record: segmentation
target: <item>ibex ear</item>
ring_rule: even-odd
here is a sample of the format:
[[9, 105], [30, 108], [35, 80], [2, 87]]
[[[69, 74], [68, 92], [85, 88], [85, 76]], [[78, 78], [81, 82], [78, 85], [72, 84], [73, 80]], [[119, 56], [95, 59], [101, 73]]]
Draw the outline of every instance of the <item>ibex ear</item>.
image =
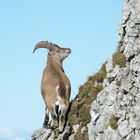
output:
[[34, 49], [33, 52], [33, 53], [39, 48], [46, 48], [50, 50], [52, 50], [54, 46], [53, 43], [46, 41], [41, 41], [38, 43], [37, 44]]

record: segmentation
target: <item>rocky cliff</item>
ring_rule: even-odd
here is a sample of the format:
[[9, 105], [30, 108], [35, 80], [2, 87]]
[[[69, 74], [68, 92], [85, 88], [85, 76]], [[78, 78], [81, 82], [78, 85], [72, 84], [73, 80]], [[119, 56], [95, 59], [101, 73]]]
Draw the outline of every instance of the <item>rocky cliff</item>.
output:
[[107, 60], [106, 66], [106, 70], [107, 74], [103, 82], [103, 90], [98, 94], [97, 99], [93, 101], [90, 112], [92, 117], [90, 124], [88, 126], [88, 130], [89, 140], [140, 140], [140, 0], [126, 0], [123, 10], [123, 15], [120, 27], [119, 34], [120, 38], [119, 39], [119, 44], [118, 48], [111, 58]]
[[68, 117], [68, 122], [66, 128], [62, 134], [56, 134], [55, 130], [47, 129], [42, 128], [35, 131], [32, 136], [32, 140], [80, 140], [140, 140], [140, 0], [125, 0], [125, 2], [122, 15], [122, 19], [119, 30], [119, 38], [118, 47], [114, 54], [102, 65], [101, 69], [97, 73], [93, 75], [88, 77], [87, 81], [79, 88], [79, 92], [75, 99], [71, 102], [71, 106], [70, 111]]

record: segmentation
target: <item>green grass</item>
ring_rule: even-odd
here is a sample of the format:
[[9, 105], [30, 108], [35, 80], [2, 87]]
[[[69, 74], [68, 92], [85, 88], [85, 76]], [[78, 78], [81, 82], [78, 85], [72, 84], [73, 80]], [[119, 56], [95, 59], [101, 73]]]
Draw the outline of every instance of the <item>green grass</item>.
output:
[[84, 140], [88, 140], [88, 136], [87, 131], [81, 134], [81, 130], [82, 128], [87, 126], [87, 125], [91, 120], [90, 112], [91, 104], [96, 98], [99, 92], [102, 91], [103, 88], [102, 83], [104, 79], [106, 76], [106, 63], [104, 63], [99, 71], [93, 75], [88, 77], [87, 81], [82, 85], [80, 86], [78, 94], [76, 97], [71, 103], [70, 111], [68, 115], [68, 121], [70, 124], [71, 125], [80, 124], [81, 127], [79, 129], [76, 135], [75, 136], [75, 140], [80, 140], [80, 139]]
[[81, 128], [79, 128], [79, 129], [75, 136], [74, 135], [74, 140], [88, 140], [88, 131], [86, 129], [82, 134], [81, 132]]
[[91, 82], [93, 85], [96, 81], [98, 83], [102, 83], [104, 79], [105, 78], [107, 73], [106, 70], [106, 62], [100, 67], [102, 68], [98, 71], [100, 72], [98, 72], [93, 75], [88, 77], [88, 82]]
[[77, 100], [74, 100], [71, 102], [70, 111], [68, 115], [68, 121], [71, 125], [78, 124], [79, 123], [78, 112], [79, 104]]
[[115, 67], [117, 65], [121, 66], [119, 67], [121, 68], [126, 67], [126, 58], [124, 54], [119, 51], [117, 52], [113, 55], [113, 60], [112, 58], [113, 62], [113, 67]]
[[72, 101], [70, 111], [68, 115], [68, 120], [72, 125], [75, 124], [76, 124], [82, 121], [83, 122], [86, 124], [90, 122], [90, 108], [91, 104], [96, 98], [98, 94], [103, 88], [102, 83], [106, 75], [106, 71], [105, 66], [107, 64], [103, 64], [100, 70], [100, 71], [93, 75], [89, 77], [88, 78], [86, 82], [81, 86], [80, 86], [78, 94], [75, 100]]

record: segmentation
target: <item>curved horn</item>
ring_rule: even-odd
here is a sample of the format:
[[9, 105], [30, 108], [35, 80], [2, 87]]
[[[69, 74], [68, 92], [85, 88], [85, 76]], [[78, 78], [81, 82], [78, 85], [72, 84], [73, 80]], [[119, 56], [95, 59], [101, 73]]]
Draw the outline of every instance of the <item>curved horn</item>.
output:
[[33, 53], [39, 48], [46, 48], [50, 50], [52, 49], [53, 45], [51, 42], [45, 41], [41, 41], [38, 43], [37, 44], [34, 49], [33, 52]]

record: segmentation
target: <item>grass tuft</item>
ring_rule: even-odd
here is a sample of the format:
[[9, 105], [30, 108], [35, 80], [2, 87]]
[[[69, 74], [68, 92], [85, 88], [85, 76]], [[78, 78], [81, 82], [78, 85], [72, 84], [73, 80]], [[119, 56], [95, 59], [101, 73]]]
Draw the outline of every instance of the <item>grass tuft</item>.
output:
[[101, 68], [97, 73], [93, 75], [88, 77], [87, 81], [82, 85], [80, 86], [78, 94], [74, 100], [71, 103], [70, 111], [68, 115], [68, 121], [71, 125], [80, 124], [81, 127], [79, 129], [75, 136], [75, 140], [81, 140], [79, 139], [87, 140], [88, 138], [87, 131], [81, 134], [81, 130], [83, 127], [87, 127], [87, 125], [90, 121], [91, 120], [90, 111], [91, 104], [96, 98], [99, 92], [102, 91], [103, 88], [102, 83], [107, 74], [106, 69], [106, 63], [104, 63]]
[[113, 62], [113, 67], [115, 67], [117, 65], [121, 66], [119, 67], [121, 68], [126, 67], [126, 58], [124, 54], [121, 52], [120, 51], [116, 52], [113, 56], [113, 60], [112, 58]]
[[113, 115], [110, 120], [110, 125], [112, 129], [117, 130], [118, 126], [118, 121], [120, 118]]

